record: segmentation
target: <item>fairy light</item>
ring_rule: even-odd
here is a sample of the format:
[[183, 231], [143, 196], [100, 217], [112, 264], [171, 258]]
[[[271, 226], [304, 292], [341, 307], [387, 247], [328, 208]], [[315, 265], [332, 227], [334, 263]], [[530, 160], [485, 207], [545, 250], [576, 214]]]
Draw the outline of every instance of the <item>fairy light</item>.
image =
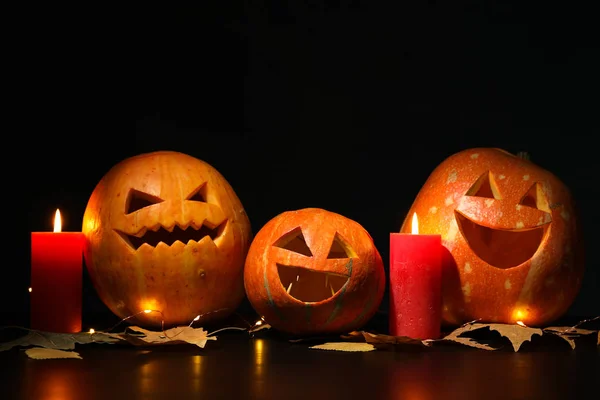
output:
[[32, 291], [32, 287], [29, 287], [28, 290], [29, 293], [33, 292]]
[[[97, 331], [92, 328], [89, 330], [89, 334], [93, 336], [96, 333], [112, 332], [119, 325], [141, 314], [159, 313], [161, 317], [161, 331], [165, 338], [172, 339], [185, 331], [183, 330], [174, 335], [170, 336], [166, 333], [164, 327], [165, 323], [164, 319], [164, 315], [161, 310], [151, 309], [145, 309], [122, 319], [114, 325], [108, 330]], [[263, 316], [262, 316], [252, 325], [236, 312], [233, 312], [249, 326], [247, 327], [227, 327], [221, 328], [207, 334], [207, 337], [226, 330], [234, 330], [247, 331], [252, 334], [253, 329], [266, 323]], [[219, 309], [200, 314], [193, 318], [187, 327], [191, 327], [193, 323], [198, 321], [203, 317], [210, 314], [227, 310], [228, 308]]]
[[201, 317], [201, 315], [197, 315], [190, 323], [191, 324], [187, 325], [191, 327], [192, 326], [194, 322], [198, 321]]

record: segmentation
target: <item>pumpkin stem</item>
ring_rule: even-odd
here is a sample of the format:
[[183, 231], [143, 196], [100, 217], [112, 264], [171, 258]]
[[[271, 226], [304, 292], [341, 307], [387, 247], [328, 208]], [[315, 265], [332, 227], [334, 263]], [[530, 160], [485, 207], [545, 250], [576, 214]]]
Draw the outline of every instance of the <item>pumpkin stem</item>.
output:
[[530, 154], [528, 152], [524, 151], [520, 151], [517, 153], [517, 157], [518, 157], [525, 160], [530, 161]]

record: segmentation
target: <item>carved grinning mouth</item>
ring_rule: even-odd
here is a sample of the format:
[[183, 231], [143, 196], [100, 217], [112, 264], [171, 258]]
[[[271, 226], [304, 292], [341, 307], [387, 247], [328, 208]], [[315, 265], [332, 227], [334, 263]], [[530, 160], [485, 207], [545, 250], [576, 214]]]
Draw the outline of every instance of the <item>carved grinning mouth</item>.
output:
[[208, 226], [206, 221], [199, 228], [191, 224], [185, 226], [175, 225], [171, 228], [166, 228], [160, 225], [155, 228], [144, 228], [135, 235], [130, 235], [119, 230], [115, 230], [123, 239], [125, 242], [135, 250], [139, 249], [144, 244], [155, 247], [160, 243], [171, 246], [178, 241], [188, 245], [190, 241], [195, 242], [199, 242], [207, 236], [213, 241], [221, 236], [226, 226], [227, 219], [220, 224], [212, 228]]
[[278, 273], [281, 283], [288, 293], [291, 296], [302, 302], [319, 302], [330, 298], [340, 291], [350, 278], [344, 275], [329, 272], [317, 271], [297, 266], [288, 266], [277, 264]]
[[456, 218], [459, 228], [472, 251], [480, 258], [491, 266], [501, 269], [506, 269], [515, 267], [532, 258], [540, 246], [547, 230], [547, 225], [530, 229], [520, 230], [502, 230], [485, 227], [471, 220], [459, 212], [455, 211]]

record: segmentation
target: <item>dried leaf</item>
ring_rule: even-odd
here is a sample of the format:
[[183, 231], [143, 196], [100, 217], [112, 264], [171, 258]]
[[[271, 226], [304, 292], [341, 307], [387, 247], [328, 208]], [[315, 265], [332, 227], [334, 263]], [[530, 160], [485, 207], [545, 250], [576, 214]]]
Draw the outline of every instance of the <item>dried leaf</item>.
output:
[[376, 350], [376, 349], [373, 345], [368, 343], [352, 342], [331, 342], [309, 347], [309, 349], [330, 350], [350, 352], [366, 352]]
[[354, 331], [356, 332], [351, 332], [347, 335], [341, 338], [360, 338], [364, 339], [367, 343], [376, 344], [407, 344], [423, 346], [423, 342], [420, 340], [407, 337], [403, 336], [395, 336], [380, 334], [376, 334], [363, 331]]
[[128, 327], [129, 330], [139, 333], [139, 334], [126, 333], [118, 334], [119, 337], [135, 345], [162, 344], [177, 344], [186, 343], [193, 344], [199, 347], [203, 348], [208, 340], [217, 340], [216, 336], [208, 336], [207, 332], [201, 328], [193, 328], [189, 326], [177, 327], [164, 331], [151, 331], [136, 326]]
[[[454, 342], [468, 346], [488, 350], [495, 350], [497, 349], [485, 343], [480, 343], [476, 340], [472, 338], [459, 336], [464, 333], [472, 330], [481, 328], [481, 327], [473, 329], [471, 324], [467, 324], [460, 327], [441, 339], [431, 340], [426, 340], [423, 342], [427, 347], [437, 342], [443, 342], [445, 341]], [[477, 325], [483, 325], [482, 323]]]
[[455, 342], [469, 346], [489, 350], [496, 350], [496, 348], [472, 338], [462, 336], [464, 333], [486, 328], [491, 331], [495, 331], [510, 340], [515, 352], [518, 352], [523, 343], [532, 339], [533, 335], [537, 335], [542, 336], [544, 332], [540, 329], [518, 325], [494, 323], [487, 324], [483, 323], [468, 323], [458, 328], [443, 338], [438, 340], [429, 340], [424, 342], [428, 345], [441, 341], [448, 341]]
[[575, 327], [549, 327], [543, 329], [544, 333], [552, 334], [561, 338], [566, 341], [570, 345], [573, 350], [577, 346], [575, 340], [583, 336], [592, 334], [597, 332], [593, 330], [589, 330]]
[[30, 358], [35, 359], [83, 359], [77, 352], [71, 351], [67, 351], [55, 349], [41, 348], [32, 348], [25, 351], [25, 352]]
[[75, 348], [75, 344], [100, 343], [115, 343], [122, 339], [114, 338], [112, 334], [96, 333], [92, 334], [88, 333], [55, 333], [33, 330], [28, 330], [26, 334], [19, 338], [5, 343], [0, 343], [0, 351], [4, 351], [19, 346], [23, 347], [36, 346], [49, 349], [72, 350]]

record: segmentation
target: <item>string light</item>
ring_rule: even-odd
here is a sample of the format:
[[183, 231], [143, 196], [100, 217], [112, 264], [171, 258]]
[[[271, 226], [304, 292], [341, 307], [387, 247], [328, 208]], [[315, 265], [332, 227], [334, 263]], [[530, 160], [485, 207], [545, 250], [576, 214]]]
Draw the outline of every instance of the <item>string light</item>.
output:
[[[128, 316], [122, 319], [110, 328], [108, 330], [98, 331], [98, 332], [91, 328], [89, 332], [92, 336], [96, 333], [110, 332], [124, 322], [141, 314], [157, 313], [161, 315], [161, 331], [165, 338], [172, 339], [184, 332], [182, 330], [174, 335], [170, 336], [167, 334], [164, 328], [164, 315], [161, 310], [145, 309], [134, 314]], [[232, 330], [249, 331], [251, 334], [251, 329], [261, 325], [265, 322], [263, 316], [252, 325], [236, 312], [234, 312], [249, 328], [237, 327], [224, 327], [207, 334], [207, 337], [226, 330]], [[227, 310], [228, 308], [219, 309], [200, 314], [193, 318], [187, 327], [191, 327], [193, 323], [198, 321], [203, 317], [210, 314]]]
[[567, 333], [576, 329], [583, 324], [597, 320], [599, 320], [600, 318], [600, 316], [597, 316], [595, 317], [581, 321], [574, 325], [559, 332], [562, 333]]

